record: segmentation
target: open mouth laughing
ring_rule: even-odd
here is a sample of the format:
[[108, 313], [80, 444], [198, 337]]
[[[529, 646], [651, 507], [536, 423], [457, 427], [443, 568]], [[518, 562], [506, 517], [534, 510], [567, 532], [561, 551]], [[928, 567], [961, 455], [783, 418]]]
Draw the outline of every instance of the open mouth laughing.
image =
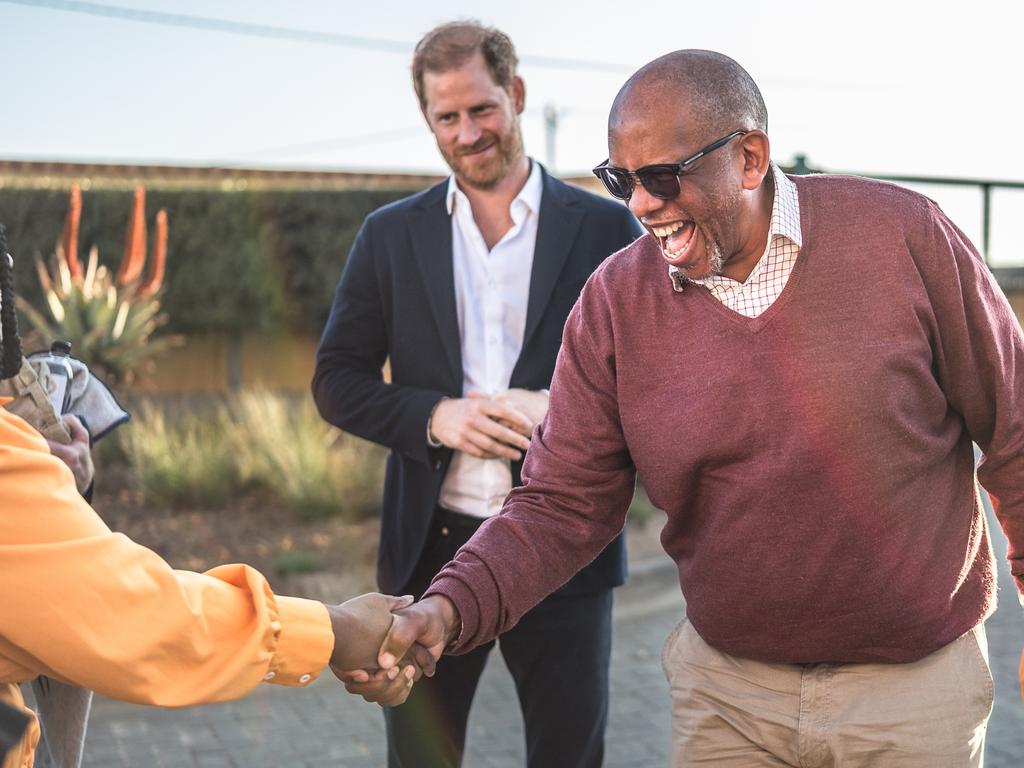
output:
[[679, 220], [665, 224], [655, 225], [650, 225], [650, 230], [659, 240], [664, 258], [670, 263], [683, 269], [694, 259], [697, 229], [693, 221], [689, 220]]

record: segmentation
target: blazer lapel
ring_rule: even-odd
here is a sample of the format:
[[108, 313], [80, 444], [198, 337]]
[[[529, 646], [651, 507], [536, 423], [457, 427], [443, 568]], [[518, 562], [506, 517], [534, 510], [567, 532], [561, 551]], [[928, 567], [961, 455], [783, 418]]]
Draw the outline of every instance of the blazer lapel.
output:
[[543, 168], [543, 188], [535, 249], [532, 267], [526, 320], [522, 348], [526, 349], [530, 339], [538, 327], [546, 309], [554, 287], [577, 237], [583, 217], [583, 210], [562, 192], [560, 182], [554, 181]]
[[451, 224], [446, 205], [447, 182], [442, 182], [426, 194], [418, 207], [409, 212], [409, 225], [414, 257], [419, 269], [426, 290], [456, 391], [461, 391], [463, 379], [462, 372], [460, 335], [456, 307], [453, 266]]

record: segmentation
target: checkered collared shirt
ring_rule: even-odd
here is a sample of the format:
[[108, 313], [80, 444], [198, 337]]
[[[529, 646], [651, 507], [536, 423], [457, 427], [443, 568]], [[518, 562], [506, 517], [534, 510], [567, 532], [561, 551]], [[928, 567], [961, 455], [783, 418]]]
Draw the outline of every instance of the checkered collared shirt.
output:
[[[771, 167], [775, 184], [775, 190], [769, 235], [764, 252], [745, 282], [741, 282], [719, 275], [691, 282], [705, 286], [711, 294], [728, 308], [747, 317], [756, 317], [765, 311], [780, 295], [790, 276], [801, 246], [799, 202], [795, 186], [773, 161]], [[677, 268], [670, 265], [669, 271], [675, 290], [681, 291], [686, 282]]]

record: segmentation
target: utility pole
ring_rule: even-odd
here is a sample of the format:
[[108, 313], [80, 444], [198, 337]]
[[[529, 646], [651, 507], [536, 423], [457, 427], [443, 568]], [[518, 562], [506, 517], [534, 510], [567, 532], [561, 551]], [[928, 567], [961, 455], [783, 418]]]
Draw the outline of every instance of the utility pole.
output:
[[546, 163], [549, 171], [554, 173], [556, 168], [556, 143], [558, 123], [558, 110], [554, 103], [548, 102], [544, 107], [545, 141]]

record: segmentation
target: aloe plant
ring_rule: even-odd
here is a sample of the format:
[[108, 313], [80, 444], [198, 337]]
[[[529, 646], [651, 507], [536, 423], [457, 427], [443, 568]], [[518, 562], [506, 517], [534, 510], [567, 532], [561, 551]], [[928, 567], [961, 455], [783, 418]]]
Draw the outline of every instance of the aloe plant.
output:
[[111, 381], [126, 383], [135, 379], [147, 358], [179, 342], [177, 336], [150, 337], [168, 319], [160, 311], [160, 298], [163, 287], [168, 225], [166, 211], [162, 210], [156, 215], [153, 253], [146, 270], [145, 190], [140, 186], [136, 188], [127, 228], [125, 250], [116, 276], [99, 263], [98, 248], [91, 247], [84, 269], [78, 255], [78, 235], [82, 204], [81, 190], [77, 185], [72, 187], [63, 234], [55, 249], [49, 267], [36, 254], [35, 267], [45, 301], [45, 308], [37, 308], [18, 297], [18, 306], [31, 327], [46, 340], [65, 339], [73, 343], [74, 355]]

